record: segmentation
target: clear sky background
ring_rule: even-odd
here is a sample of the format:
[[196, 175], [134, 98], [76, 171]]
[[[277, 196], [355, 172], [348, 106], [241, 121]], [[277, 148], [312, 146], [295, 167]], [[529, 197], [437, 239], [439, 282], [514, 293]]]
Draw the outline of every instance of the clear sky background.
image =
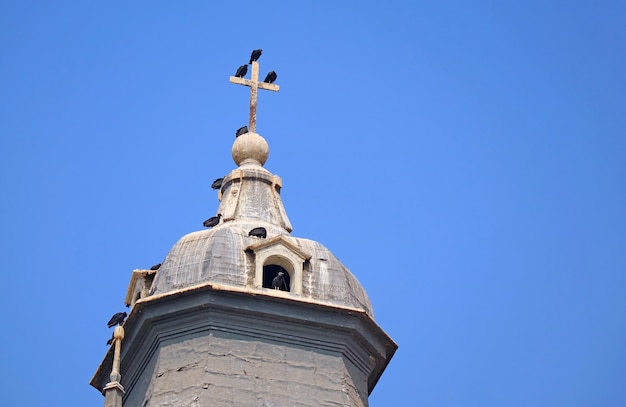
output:
[[503, 406], [626, 407], [626, 3], [622, 1], [414, 1], [174, 1], [1, 1], [0, 6], [0, 157], [2, 278], [0, 304], [4, 310], [0, 340], [0, 406], [100, 406], [105, 400], [88, 383], [107, 350], [109, 316], [124, 309], [123, 301], [132, 270], [161, 262], [179, 237], [202, 228], [202, 221], [215, 214], [219, 203], [210, 182], [236, 168], [230, 155], [235, 129], [247, 123], [249, 89], [227, 82], [238, 66], [247, 62], [252, 49], [262, 48], [261, 75], [275, 69], [281, 92], [260, 92], [257, 131], [269, 141], [270, 156], [265, 168], [283, 178], [282, 197], [296, 236], [317, 240], [330, 249], [359, 279], [372, 299], [376, 321], [400, 346], [370, 398], [371, 406]]

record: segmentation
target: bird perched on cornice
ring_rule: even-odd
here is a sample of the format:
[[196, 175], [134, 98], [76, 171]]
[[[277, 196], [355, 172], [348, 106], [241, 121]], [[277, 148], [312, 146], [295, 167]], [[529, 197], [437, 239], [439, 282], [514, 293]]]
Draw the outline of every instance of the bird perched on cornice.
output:
[[216, 178], [211, 185], [211, 188], [216, 190], [221, 188], [222, 182], [223, 182], [223, 178]]
[[107, 325], [110, 328], [116, 325], [121, 325], [124, 321], [128, 313], [124, 312], [118, 312], [112, 316]]

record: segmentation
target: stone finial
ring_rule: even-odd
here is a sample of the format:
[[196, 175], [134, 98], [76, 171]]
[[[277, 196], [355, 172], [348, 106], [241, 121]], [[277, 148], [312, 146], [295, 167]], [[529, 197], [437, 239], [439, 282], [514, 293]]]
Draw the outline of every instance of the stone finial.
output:
[[269, 153], [269, 146], [265, 139], [256, 133], [249, 132], [236, 138], [232, 148], [232, 155], [233, 159], [238, 166], [249, 163], [257, 164], [263, 166], [267, 160]]
[[121, 342], [124, 338], [124, 334], [125, 332], [122, 326], [115, 327], [113, 336], [115, 349], [114, 350], [114, 356], [112, 370], [110, 377], [111, 382], [118, 382], [121, 380], [120, 367]]
[[125, 332], [122, 326], [119, 326], [115, 327], [113, 335], [114, 339], [118, 340], [123, 340]]
[[121, 343], [124, 338], [125, 332], [123, 326], [116, 326], [114, 330], [113, 337], [114, 354], [113, 358], [112, 369], [110, 376], [110, 382], [106, 384], [103, 389], [103, 393], [105, 396], [105, 407], [122, 407], [123, 396], [125, 392], [124, 388], [121, 384], [120, 364], [121, 350]]

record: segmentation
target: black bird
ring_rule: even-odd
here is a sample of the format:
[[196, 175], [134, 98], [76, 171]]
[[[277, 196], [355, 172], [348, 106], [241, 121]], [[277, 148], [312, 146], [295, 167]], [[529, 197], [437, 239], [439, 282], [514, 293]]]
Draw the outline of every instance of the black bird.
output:
[[267, 232], [265, 228], [263, 227], [258, 227], [251, 230], [250, 229], [249, 236], [252, 236], [262, 238], [266, 238], [267, 234]]
[[273, 278], [271, 287], [274, 289], [283, 290], [283, 286], [284, 287], [286, 291], [286, 285], [284, 277], [284, 273], [282, 271], [277, 274], [277, 276]]
[[275, 71], [270, 71], [266, 76], [264, 80], [265, 83], [274, 83], [274, 82], [277, 78], [277, 73], [276, 75]]
[[221, 188], [222, 184], [223, 178], [216, 178], [211, 185], [211, 188], [217, 190]]
[[114, 339], [114, 335], [112, 335], [112, 337], [108, 340], [106, 344], [109, 345], [111, 345], [113, 343]]
[[110, 328], [116, 325], [123, 323], [125, 318], [126, 318], [127, 314], [126, 312], [118, 312], [112, 316], [107, 325]]
[[249, 132], [248, 127], [246, 126], [244, 126], [240, 128], [236, 131], [236, 137], [238, 137]]
[[262, 49], [257, 49], [252, 51], [249, 64], [250, 64], [254, 61], [257, 61], [261, 55], [262, 53]]
[[247, 65], [241, 65], [237, 70], [235, 76], [241, 78], [245, 76], [247, 72]]
[[162, 263], [158, 263], [158, 264], [154, 265], [149, 269], [151, 270], [158, 270], [160, 268], [161, 264]]
[[212, 217], [208, 219], [203, 222], [203, 226], [209, 228], [213, 227], [219, 224], [220, 219], [222, 215], [221, 214], [217, 214], [217, 216]]

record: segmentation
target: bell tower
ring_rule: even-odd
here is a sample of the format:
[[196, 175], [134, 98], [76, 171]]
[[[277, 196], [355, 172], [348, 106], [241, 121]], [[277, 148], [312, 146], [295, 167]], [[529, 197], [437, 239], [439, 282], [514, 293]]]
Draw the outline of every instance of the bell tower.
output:
[[251, 86], [250, 132], [237, 136], [232, 148], [232, 157], [237, 167], [224, 177], [217, 193], [219, 202], [217, 226], [185, 235], [173, 246], [158, 270], [134, 270], [125, 300], [131, 308], [124, 325], [116, 328], [113, 343], [91, 381], [91, 385], [105, 394], [105, 407], [209, 406], [367, 406], [369, 395], [397, 348], [392, 339], [376, 324], [369, 298], [355, 276], [325, 247], [317, 242], [291, 235], [292, 228], [281, 199], [282, 180], [264, 168], [269, 152], [268, 142], [256, 132], [257, 88], [279, 91], [278, 85], [258, 82], [258, 61], [251, 60], [253, 76], [251, 80], [231, 76], [231, 82]]

